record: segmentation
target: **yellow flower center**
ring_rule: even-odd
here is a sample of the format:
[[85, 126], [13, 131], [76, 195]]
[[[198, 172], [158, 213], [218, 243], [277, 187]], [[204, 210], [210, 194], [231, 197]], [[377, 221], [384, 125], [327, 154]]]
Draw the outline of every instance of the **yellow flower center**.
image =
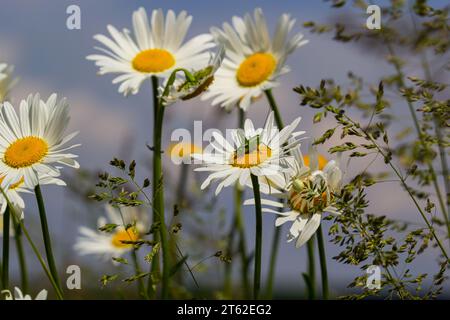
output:
[[240, 85], [246, 87], [251, 87], [256, 86], [267, 80], [272, 74], [276, 67], [276, 61], [274, 57], [270, 54], [266, 53], [255, 53], [244, 60], [240, 65], [237, 71], [237, 80]]
[[232, 166], [242, 168], [248, 168], [259, 165], [271, 157], [272, 151], [269, 147], [263, 144], [258, 144], [257, 148], [250, 152], [246, 152], [242, 154], [235, 152], [232, 157]]
[[139, 238], [138, 233], [133, 229], [135, 228], [130, 228], [127, 230], [120, 230], [115, 233], [112, 238], [112, 244], [114, 247], [121, 248], [127, 248], [132, 246], [134, 245], [129, 243], [125, 243], [123, 242], [130, 241], [137, 241]]
[[331, 199], [328, 197], [326, 192], [322, 192], [321, 196], [317, 196], [311, 199], [306, 199], [299, 193], [294, 190], [291, 190], [289, 196], [289, 202], [292, 209], [301, 213], [301, 214], [305, 214], [309, 213], [310, 209], [314, 208], [321, 209], [326, 208], [329, 204]]
[[148, 49], [137, 54], [132, 61], [132, 65], [134, 69], [140, 72], [149, 73], [159, 73], [171, 68], [175, 64], [175, 60], [172, 54], [166, 50], [162, 49]]
[[[12, 190], [19, 188], [24, 182], [24, 177], [22, 177], [18, 182], [14, 183], [9, 186], [9, 189]], [[3, 182], [4, 178], [4, 176], [0, 177], [0, 185]]]
[[194, 144], [180, 142], [180, 143], [171, 144], [169, 148], [169, 153], [171, 157], [172, 158], [178, 158], [189, 157], [191, 154], [202, 153], [202, 148]]
[[[323, 169], [326, 165], [328, 161], [325, 157], [319, 154], [318, 157], [318, 168], [319, 170], [323, 170]], [[310, 166], [310, 158], [308, 155], [304, 155], [306, 156], [303, 156], [303, 159], [305, 166]]]
[[4, 156], [4, 163], [13, 168], [22, 168], [27, 167], [39, 162], [47, 155], [48, 151], [48, 146], [47, 142], [39, 137], [30, 136], [28, 137], [22, 138], [15, 141], [6, 149]]

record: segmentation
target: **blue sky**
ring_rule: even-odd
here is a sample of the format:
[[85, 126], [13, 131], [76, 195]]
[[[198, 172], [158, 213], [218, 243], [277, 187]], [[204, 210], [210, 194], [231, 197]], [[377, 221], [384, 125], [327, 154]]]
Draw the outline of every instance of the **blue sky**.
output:
[[[301, 23], [309, 20], [324, 21], [333, 13], [328, 4], [321, 1], [252, 1], [176, 1], [172, 0], [156, 1], [101, 1], [2, 0], [0, 14], [0, 60], [16, 65], [16, 74], [22, 79], [11, 97], [17, 102], [29, 93], [38, 91], [44, 96], [56, 92], [68, 98], [72, 109], [71, 130], [81, 130], [77, 140], [83, 144], [79, 151], [81, 167], [92, 169], [105, 168], [109, 160], [120, 152], [123, 144], [131, 140], [129, 159], [135, 158], [141, 166], [148, 166], [145, 144], [151, 140], [152, 120], [150, 84], [144, 84], [139, 94], [125, 99], [117, 91], [117, 86], [111, 84], [112, 76], [96, 76], [96, 67], [84, 57], [94, 52], [92, 35], [106, 32], [106, 24], [112, 24], [118, 28], [131, 28], [131, 13], [140, 6], [144, 6], [148, 11], [156, 8], [186, 10], [195, 17], [187, 37], [207, 32], [211, 26], [219, 26], [234, 15], [242, 15], [258, 7], [262, 8], [272, 30], [280, 14], [287, 12], [297, 19], [296, 29], [302, 29]], [[331, 78], [345, 82], [347, 71], [352, 70], [374, 82], [382, 75], [390, 70], [380, 57], [366, 54], [350, 45], [346, 46], [333, 42], [330, 37], [310, 35], [307, 30], [302, 30], [310, 43], [293, 54], [288, 61], [293, 71], [283, 79], [283, 86], [274, 91], [286, 120], [302, 114], [302, 130], [306, 130], [311, 138], [327, 129], [327, 123], [312, 127], [311, 117], [313, 113], [305, 109], [299, 109], [297, 98], [290, 88], [300, 84], [317, 85], [322, 78]], [[55, 238], [63, 239], [56, 247], [56, 253], [68, 261], [86, 263], [86, 259], [79, 259], [71, 249], [76, 233], [77, 223], [87, 223], [86, 212], [68, 220], [64, 215], [69, 206], [64, 192], [57, 188], [50, 187], [45, 190], [48, 197], [52, 199], [48, 204]], [[182, 105], [174, 105], [167, 113], [165, 143], [172, 129], [182, 127], [191, 129], [194, 120], [203, 120], [203, 127], [214, 126], [220, 128], [233, 127], [236, 122], [236, 114], [226, 115], [217, 123], [217, 110], [208, 103], [198, 100]], [[374, 188], [370, 195], [373, 211], [417, 221], [407, 197], [401, 193], [386, 197], [387, 190], [396, 190], [399, 186], [382, 186]], [[280, 283], [292, 283], [303, 286], [300, 273], [306, 266], [304, 250], [297, 250], [290, 244], [282, 243], [277, 278]], [[359, 273], [357, 269], [339, 264], [329, 258], [331, 283], [340, 287]], [[66, 7], [75, 3], [81, 7], [81, 30], [68, 30], [66, 26]], [[260, 101], [252, 106], [248, 116], [260, 125], [268, 113], [265, 101]], [[267, 231], [264, 247], [269, 248], [273, 226], [272, 217], [265, 217], [265, 227]], [[427, 262], [431, 255], [422, 258], [418, 268], [427, 272], [433, 272], [436, 264]], [[253, 213], [251, 209], [246, 209], [248, 229], [253, 229]], [[225, 208], [231, 197], [231, 192], [227, 191], [219, 198]], [[327, 249], [331, 256], [338, 252], [335, 246], [329, 244]], [[30, 221], [35, 215], [34, 205], [30, 204]], [[399, 124], [407, 125], [409, 120], [400, 117]], [[404, 106], [399, 106], [397, 111], [400, 116], [403, 112]], [[438, 6], [446, 1], [433, 1]], [[361, 14], [361, 24], [367, 18]], [[166, 169], [175, 170], [169, 163]], [[265, 249], [265, 263], [268, 257]]]

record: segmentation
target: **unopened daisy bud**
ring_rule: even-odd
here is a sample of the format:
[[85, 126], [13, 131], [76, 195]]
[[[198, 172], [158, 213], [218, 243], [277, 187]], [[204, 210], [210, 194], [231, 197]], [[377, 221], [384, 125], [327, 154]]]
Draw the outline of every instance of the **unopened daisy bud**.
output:
[[305, 187], [305, 186], [304, 182], [300, 179], [295, 179], [292, 183], [292, 185], [293, 189], [297, 192], [301, 192]]

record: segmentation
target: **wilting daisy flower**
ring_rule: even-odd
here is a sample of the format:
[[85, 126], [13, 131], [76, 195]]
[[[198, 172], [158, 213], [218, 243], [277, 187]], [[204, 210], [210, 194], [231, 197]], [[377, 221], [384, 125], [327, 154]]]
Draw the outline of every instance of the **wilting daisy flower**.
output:
[[250, 186], [250, 174], [260, 177], [261, 181], [280, 181], [282, 175], [286, 168], [285, 164], [285, 159], [289, 157], [290, 151], [299, 144], [299, 140], [294, 139], [290, 142], [287, 140], [297, 137], [305, 132], [294, 132], [301, 119], [300, 117], [296, 119], [289, 125], [279, 131], [274, 122], [274, 115], [271, 111], [263, 129], [261, 128], [255, 130], [252, 122], [249, 118], [245, 122], [243, 131], [242, 129], [231, 130], [230, 135], [233, 141], [229, 141], [219, 133], [215, 132], [209, 148], [213, 148], [214, 153], [209, 153], [205, 151], [203, 154], [195, 154], [191, 156], [195, 159], [201, 160], [205, 166], [195, 170], [198, 171], [212, 172], [203, 183], [201, 189], [205, 188], [214, 180], [221, 180], [216, 190], [216, 195], [225, 187], [238, 182], [240, 186]]
[[168, 152], [173, 163], [178, 164], [184, 163], [186, 164], [190, 164], [191, 162], [191, 155], [194, 154], [198, 154], [202, 153], [202, 147], [195, 144], [182, 142], [178, 142], [180, 143], [173, 143], [169, 145]]
[[183, 44], [187, 32], [193, 19], [184, 11], [177, 15], [172, 10], [168, 11], [165, 18], [162, 9], [152, 11], [150, 24], [144, 7], [134, 12], [132, 17], [134, 34], [132, 35], [129, 30], [125, 29], [121, 32], [111, 25], [107, 26], [111, 39], [100, 34], [93, 37], [107, 48], [96, 48], [106, 55], [90, 55], [86, 59], [93, 60], [100, 69], [98, 74], [117, 73], [122, 74], [113, 80], [113, 83], [120, 83], [119, 92], [125, 95], [137, 93], [143, 81], [153, 76], [165, 79], [169, 77], [173, 70], [178, 68], [199, 69], [205, 65], [209, 57], [207, 50], [213, 47], [212, 36], [208, 34], [203, 34], [195, 37]]
[[[5, 296], [5, 300], [33, 300], [30, 295], [24, 295], [21, 290], [17, 287], [15, 287], [14, 290], [14, 297], [10, 290], [5, 290], [1, 291], [1, 294]], [[48, 292], [45, 289], [40, 291], [34, 300], [47, 300], [47, 296]]]
[[60, 165], [66, 165], [77, 169], [80, 165], [74, 159], [78, 156], [67, 152], [67, 151], [80, 145], [65, 146], [78, 132], [64, 136], [69, 120], [69, 108], [66, 99], [57, 100], [57, 94], [51, 95], [46, 102], [41, 100], [39, 94], [31, 95], [20, 103], [20, 111], [18, 115], [12, 105], [7, 102], [0, 106], [0, 174], [5, 185], [17, 183], [23, 179], [29, 187], [39, 184], [39, 173], [55, 177], [60, 174]]
[[12, 74], [14, 70], [14, 67], [5, 63], [0, 63], [0, 102], [2, 102], [6, 100], [10, 91], [15, 84], [17, 83], [17, 79], [13, 78]]
[[[186, 79], [177, 79], [174, 84], [170, 89], [168, 95], [164, 99], [166, 104], [171, 104], [179, 100], [189, 100], [198, 96], [207, 90], [214, 80], [214, 75], [221, 65], [223, 59], [225, 54], [225, 50], [222, 45], [219, 50], [211, 59], [207, 66], [204, 68], [193, 72], [193, 81]], [[160, 88], [160, 92], [163, 93], [165, 88]]]
[[214, 82], [202, 99], [214, 98], [212, 105], [219, 105], [229, 109], [237, 104], [245, 111], [253, 100], [262, 94], [264, 90], [268, 90], [278, 85], [278, 78], [291, 70], [285, 64], [288, 56], [297, 48], [307, 43], [302, 34], [298, 33], [288, 40], [288, 35], [296, 22], [286, 13], [281, 16], [272, 39], [270, 37], [266, 22], [261, 9], [255, 9], [254, 20], [248, 13], [243, 19], [239, 17], [233, 17], [232, 22], [233, 26], [227, 23], [223, 23], [223, 30], [213, 27], [211, 31], [217, 42], [226, 46], [226, 57], [221, 68], [217, 71]]
[[[23, 220], [23, 212], [25, 208], [25, 203], [21, 195], [22, 194], [31, 193], [34, 186], [25, 184], [25, 181], [22, 177], [17, 183], [12, 183], [8, 186], [4, 185], [4, 177], [3, 178], [0, 173], [0, 184], [8, 199], [11, 204], [15, 206], [16, 214]], [[65, 182], [58, 178], [54, 177], [44, 174], [39, 174], [38, 178], [41, 185], [53, 184], [55, 185], [66, 186]], [[4, 214], [5, 211], [8, 205], [8, 203], [3, 194], [4, 193], [0, 193], [0, 214]]]
[[[319, 158], [317, 154], [311, 154], [311, 158], [307, 157], [303, 158], [299, 148], [293, 151], [295, 162], [292, 163], [292, 170], [288, 173], [286, 181], [283, 186], [274, 187], [273, 196], [288, 200], [284, 202], [274, 201], [266, 199], [261, 200], [263, 205], [280, 209], [288, 209], [283, 211], [274, 210], [266, 207], [262, 211], [272, 213], [279, 215], [275, 222], [277, 227], [291, 221], [292, 223], [288, 236], [288, 243], [296, 238], [296, 246], [297, 248], [306, 243], [317, 230], [321, 222], [323, 213], [328, 212], [335, 215], [339, 215], [339, 213], [333, 205], [335, 195], [340, 191], [342, 178], [342, 173], [335, 159], [329, 162], [321, 170]], [[244, 204], [254, 204], [254, 199], [249, 199]], [[309, 162], [310, 168], [304, 164]]]
[[[80, 236], [78, 238], [74, 248], [80, 255], [97, 255], [101, 257], [105, 260], [109, 260], [114, 257], [116, 258], [121, 256], [133, 249], [133, 244], [124, 243], [128, 241], [138, 241], [148, 230], [149, 226], [147, 213], [140, 208], [134, 207], [121, 207], [120, 210], [108, 205], [106, 207], [107, 217], [99, 217], [97, 224], [97, 229], [95, 230], [85, 227], [79, 227]], [[104, 230], [104, 227], [111, 224], [116, 226], [110, 230]]]

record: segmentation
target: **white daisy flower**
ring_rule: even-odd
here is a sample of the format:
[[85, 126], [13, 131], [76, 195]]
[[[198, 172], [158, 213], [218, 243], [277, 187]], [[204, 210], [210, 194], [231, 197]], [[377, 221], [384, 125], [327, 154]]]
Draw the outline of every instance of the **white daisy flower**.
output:
[[[4, 185], [3, 180], [5, 179], [0, 175], [0, 184], [11, 204], [15, 206], [16, 213], [23, 220], [24, 216], [25, 203], [21, 195], [22, 194], [27, 194], [33, 193], [33, 186], [25, 184], [23, 177], [16, 183], [12, 183], [8, 186]], [[42, 173], [38, 175], [39, 183], [43, 185], [54, 184], [52, 185], [66, 186], [65, 182], [58, 178], [47, 175]], [[0, 214], [4, 214], [7, 207], [8, 203], [3, 194], [4, 193], [0, 193]]]
[[[180, 79], [179, 77], [171, 87], [168, 95], [164, 99], [166, 104], [172, 104], [179, 100], [189, 100], [198, 96], [207, 90], [214, 81], [214, 75], [221, 65], [225, 54], [225, 50], [223, 46], [221, 46], [217, 53], [211, 57], [210, 61], [207, 66], [202, 69], [193, 72], [194, 81], [188, 81], [188, 79]], [[164, 92], [164, 88], [162, 86], [159, 90], [161, 94]]]
[[[5, 300], [33, 300], [30, 295], [24, 295], [21, 290], [17, 287], [15, 287], [14, 290], [14, 297], [10, 290], [5, 290], [1, 291], [1, 294], [5, 296]], [[40, 291], [34, 300], [47, 300], [47, 296], [48, 292], [45, 289]]]
[[182, 44], [193, 18], [184, 11], [177, 15], [172, 10], [168, 11], [165, 18], [162, 9], [152, 11], [151, 22], [149, 23], [145, 9], [141, 8], [134, 12], [132, 17], [134, 34], [132, 36], [129, 30], [125, 29], [121, 32], [111, 25], [107, 26], [111, 39], [100, 34], [93, 37], [107, 48], [96, 48], [107, 55], [89, 55], [86, 59], [94, 61], [99, 68], [99, 74], [116, 73], [122, 74], [113, 79], [113, 83], [121, 83], [118, 91], [125, 95], [137, 93], [143, 81], [154, 75], [165, 80], [176, 68], [199, 69], [207, 63], [209, 56], [207, 50], [213, 47], [212, 36], [208, 34], [201, 34]]
[[14, 70], [14, 66], [6, 64], [7, 63], [0, 63], [0, 102], [1, 102], [5, 101], [8, 97], [8, 95], [13, 86], [17, 83], [18, 79], [14, 78], [13, 78], [12, 74]]
[[66, 99], [57, 100], [57, 94], [51, 95], [46, 102], [41, 100], [39, 94], [31, 95], [20, 103], [20, 111], [18, 115], [12, 105], [7, 102], [0, 105], [0, 173], [6, 186], [19, 182], [23, 178], [27, 186], [35, 186], [40, 183], [38, 174], [43, 174], [55, 177], [60, 176], [60, 165], [65, 165], [75, 168], [79, 167], [78, 162], [74, 160], [78, 156], [67, 152], [67, 151], [80, 145], [65, 146], [78, 132], [64, 136], [70, 117], [68, 105]]
[[212, 27], [211, 32], [218, 43], [225, 45], [226, 49], [226, 57], [221, 68], [217, 71], [214, 82], [202, 99], [214, 98], [212, 102], [213, 106], [219, 104], [229, 110], [237, 104], [245, 111], [254, 99], [258, 97], [266, 90], [276, 87], [278, 83], [278, 78], [291, 70], [285, 65], [287, 57], [297, 48], [307, 43], [302, 34], [298, 33], [288, 40], [288, 35], [296, 22], [287, 14], [283, 14], [280, 18], [272, 40], [262, 11], [260, 8], [254, 10], [254, 19], [248, 14], [243, 18], [234, 16], [232, 20], [233, 26], [227, 23], [223, 23], [223, 30]]
[[[95, 230], [85, 227], [80, 227], [79, 230], [80, 235], [77, 240], [74, 249], [81, 255], [97, 255], [101, 257], [106, 261], [114, 257], [120, 257], [133, 249], [133, 245], [122, 241], [138, 241], [148, 230], [149, 226], [148, 219], [148, 215], [142, 208], [136, 207], [121, 207], [120, 210], [107, 204], [106, 209], [107, 217], [99, 217], [97, 224], [97, 229]], [[110, 232], [98, 230], [108, 224], [112, 224], [117, 226]], [[128, 225], [132, 226], [127, 229], [124, 227]]]
[[[201, 189], [205, 188], [214, 180], [221, 180], [216, 190], [216, 195], [225, 187], [238, 182], [240, 186], [251, 186], [250, 174], [260, 177], [263, 183], [267, 180], [280, 181], [283, 172], [287, 167], [284, 162], [289, 156], [290, 151], [299, 144], [299, 140], [294, 139], [305, 132], [302, 131], [298, 132], [294, 132], [301, 119], [300, 117], [296, 119], [289, 125], [279, 131], [274, 122], [274, 115], [271, 111], [264, 127], [255, 130], [251, 120], [247, 119], [244, 125], [244, 129], [231, 130], [230, 135], [233, 141], [229, 141], [217, 132], [213, 133], [214, 140], [211, 143], [209, 149], [213, 149], [214, 153], [208, 153], [206, 148], [203, 154], [195, 154], [191, 156], [195, 159], [202, 161], [205, 166], [195, 170], [212, 172], [203, 183]], [[289, 138], [293, 140], [288, 142]]]
[[[296, 238], [296, 247], [299, 248], [308, 241], [318, 228], [321, 222], [323, 213], [326, 212], [336, 215], [340, 214], [337, 209], [333, 206], [334, 200], [334, 195], [340, 192], [342, 179], [342, 173], [336, 160], [329, 161], [323, 168], [320, 168], [324, 161], [324, 157], [320, 157], [315, 153], [310, 154], [311, 158], [302, 156], [299, 148], [293, 151], [295, 161], [291, 163], [293, 168], [287, 175], [284, 185], [274, 186], [273, 196], [284, 199], [288, 201], [282, 202], [265, 199], [261, 201], [264, 206], [275, 207], [277, 210], [265, 207], [261, 210], [264, 212], [273, 213], [279, 216], [275, 222], [276, 227], [280, 226], [288, 222], [292, 222], [288, 235], [288, 243]], [[254, 199], [246, 200], [244, 205], [254, 205]], [[309, 163], [309, 167], [304, 164]], [[285, 210], [278, 211], [280, 208]]]

